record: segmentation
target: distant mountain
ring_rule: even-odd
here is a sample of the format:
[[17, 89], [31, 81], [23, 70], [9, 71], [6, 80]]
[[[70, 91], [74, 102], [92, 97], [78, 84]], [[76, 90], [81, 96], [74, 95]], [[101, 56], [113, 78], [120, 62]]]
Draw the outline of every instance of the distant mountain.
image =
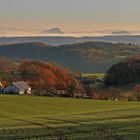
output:
[[0, 46], [0, 56], [11, 57], [9, 58], [20, 59], [33, 59], [38, 60], [49, 61], [53, 63], [55, 63], [63, 67], [67, 67], [73, 71], [88, 72], [105, 72], [111, 65], [116, 63], [121, 60], [128, 57], [140, 54], [140, 47], [136, 46], [121, 44], [116, 44], [101, 42], [87, 42], [83, 43], [79, 43], [66, 45], [55, 46], [47, 45], [43, 43], [25, 43], [21, 44], [3, 45]]
[[127, 31], [115, 31], [111, 33], [114, 35], [127, 35], [131, 34]]
[[110, 36], [94, 37], [62, 37], [58, 36], [38, 37], [6, 37], [0, 38], [0, 45], [7, 44], [25, 43], [28, 42], [41, 42], [46, 44], [55, 45], [59, 45], [70, 44], [90, 41], [98, 41], [102, 42], [119, 43], [131, 43], [140, 45], [140, 35], [120, 35], [122, 36], [118, 35], [114, 35]]
[[45, 33], [58, 34], [63, 34], [64, 33], [60, 28], [54, 27], [56, 28], [52, 28], [44, 31], [41, 33]]

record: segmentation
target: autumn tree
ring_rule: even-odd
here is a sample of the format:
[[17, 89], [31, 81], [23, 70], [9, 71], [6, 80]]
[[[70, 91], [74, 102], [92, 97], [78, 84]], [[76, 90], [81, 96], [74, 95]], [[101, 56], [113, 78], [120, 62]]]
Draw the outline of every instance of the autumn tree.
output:
[[79, 86], [79, 82], [71, 73], [68, 69], [63, 69], [53, 64], [43, 62], [35, 61], [23, 61], [20, 65], [18, 69], [22, 76], [23, 80], [28, 81], [29, 81], [32, 88], [36, 90], [44, 90], [48, 92], [54, 93], [58, 88], [59, 87], [63, 87], [63, 90], [67, 90], [69, 88], [73, 85], [76, 90], [78, 90]]
[[17, 69], [18, 66], [17, 66], [16, 62], [10, 59], [4, 57], [0, 57], [0, 71], [3, 72], [7, 72], [8, 73]]

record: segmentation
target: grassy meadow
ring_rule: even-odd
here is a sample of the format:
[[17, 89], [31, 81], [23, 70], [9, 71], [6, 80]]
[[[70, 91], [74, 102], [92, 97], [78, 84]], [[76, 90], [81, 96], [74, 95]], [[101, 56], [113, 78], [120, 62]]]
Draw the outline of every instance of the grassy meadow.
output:
[[99, 101], [79, 99], [61, 98], [36, 97], [34, 96], [20, 96], [4, 95], [0, 95], [0, 139], [34, 139], [65, 140], [87, 140], [100, 139], [107, 140], [109, 139], [114, 140], [118, 139], [125, 140], [135, 140], [140, 139], [140, 102], [114, 101]]
[[84, 73], [83, 72], [82, 77], [95, 77], [100, 78], [105, 77], [106, 74], [104, 73]]

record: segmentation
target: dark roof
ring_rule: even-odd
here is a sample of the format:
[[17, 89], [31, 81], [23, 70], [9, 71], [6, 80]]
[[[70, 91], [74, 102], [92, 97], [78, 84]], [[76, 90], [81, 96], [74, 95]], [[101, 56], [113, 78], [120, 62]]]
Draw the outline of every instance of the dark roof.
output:
[[13, 82], [13, 85], [17, 87], [17, 88], [22, 90], [26, 90], [30, 88], [31, 88], [27, 83], [23, 81], [18, 81], [20, 82]]

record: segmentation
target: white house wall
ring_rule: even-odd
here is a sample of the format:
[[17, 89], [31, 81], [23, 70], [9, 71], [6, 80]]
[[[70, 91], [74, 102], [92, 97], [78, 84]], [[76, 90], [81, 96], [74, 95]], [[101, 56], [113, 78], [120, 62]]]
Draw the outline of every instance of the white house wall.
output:
[[31, 88], [28, 88], [26, 92], [27, 92], [27, 94], [31, 95]]

